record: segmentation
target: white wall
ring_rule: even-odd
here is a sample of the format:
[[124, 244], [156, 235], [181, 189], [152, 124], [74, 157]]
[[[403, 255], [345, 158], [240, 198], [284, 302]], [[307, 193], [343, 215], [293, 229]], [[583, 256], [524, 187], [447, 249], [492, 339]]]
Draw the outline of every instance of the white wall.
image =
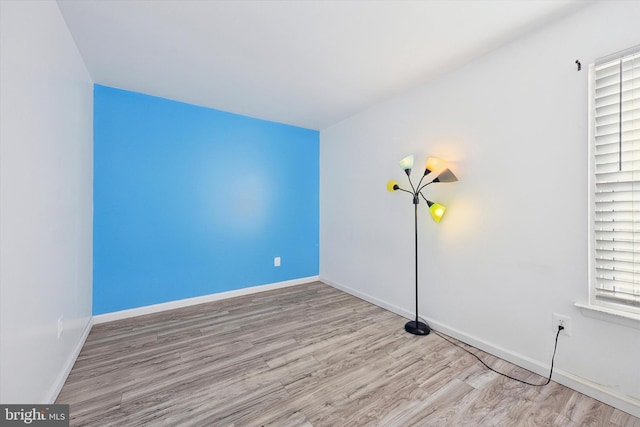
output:
[[[92, 260], [92, 82], [57, 6], [54, 1], [0, 1], [0, 124], [0, 343], [0, 403], [48, 403], [55, 399], [88, 329], [91, 312]], [[62, 314], [64, 330], [61, 340], [57, 338], [57, 320]]]
[[[573, 319], [573, 337], [561, 337], [556, 362], [558, 380], [640, 416], [640, 330], [582, 316], [573, 303], [588, 300], [587, 240], [588, 64], [598, 57], [639, 44], [640, 2], [607, 2], [589, 6], [428, 84], [372, 108], [321, 132], [321, 279], [401, 313], [413, 313], [413, 207], [407, 194], [386, 192], [385, 183], [391, 177], [404, 184], [406, 179], [397, 162], [408, 153], [416, 153], [417, 176], [429, 154], [448, 159], [461, 182], [429, 186], [430, 196], [450, 208], [440, 224], [433, 223], [424, 204], [420, 206], [420, 311], [435, 327], [540, 373], [547, 373], [553, 347], [552, 312], [567, 315]], [[576, 58], [584, 64], [582, 72], [576, 72]]]

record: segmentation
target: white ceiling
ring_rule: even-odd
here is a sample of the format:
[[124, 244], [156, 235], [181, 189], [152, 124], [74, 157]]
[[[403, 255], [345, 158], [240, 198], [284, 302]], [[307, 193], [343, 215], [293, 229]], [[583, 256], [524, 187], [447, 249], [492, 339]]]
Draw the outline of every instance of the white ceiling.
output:
[[244, 0], [226, 1], [200, 0], [57, 0], [60, 8], [93, 79], [97, 83], [302, 127], [321, 130], [389, 97], [425, 82], [586, 4], [579, 0], [354, 1], [334, 0]]

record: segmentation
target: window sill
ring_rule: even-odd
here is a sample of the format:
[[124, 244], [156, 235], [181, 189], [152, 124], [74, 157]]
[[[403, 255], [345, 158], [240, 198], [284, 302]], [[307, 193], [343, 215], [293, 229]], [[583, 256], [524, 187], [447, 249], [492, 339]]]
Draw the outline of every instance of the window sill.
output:
[[579, 308], [584, 316], [596, 319], [610, 322], [636, 329], [640, 329], [640, 315], [635, 314], [622, 311], [599, 306], [589, 305], [591, 304], [577, 302], [574, 305]]

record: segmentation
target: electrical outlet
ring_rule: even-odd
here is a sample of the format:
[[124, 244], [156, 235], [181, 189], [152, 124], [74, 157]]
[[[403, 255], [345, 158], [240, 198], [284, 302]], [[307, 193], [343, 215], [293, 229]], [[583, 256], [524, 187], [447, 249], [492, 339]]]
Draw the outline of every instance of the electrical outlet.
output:
[[564, 328], [560, 333], [561, 335], [572, 336], [572, 325], [571, 318], [565, 315], [558, 314], [553, 312], [552, 322], [553, 320], [553, 331], [556, 332], [558, 331], [558, 327], [561, 326]]
[[280, 267], [281, 263], [281, 258], [279, 257], [275, 257], [274, 260], [274, 266], [276, 267]]
[[57, 327], [57, 338], [60, 339], [63, 333], [63, 315], [62, 315], [58, 318]]

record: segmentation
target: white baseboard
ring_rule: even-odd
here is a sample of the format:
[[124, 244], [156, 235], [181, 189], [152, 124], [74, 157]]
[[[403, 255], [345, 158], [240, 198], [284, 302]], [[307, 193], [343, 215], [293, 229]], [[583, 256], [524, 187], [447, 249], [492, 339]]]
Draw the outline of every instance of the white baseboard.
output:
[[[640, 400], [621, 394], [604, 386], [562, 370], [555, 369], [552, 378], [556, 382], [640, 418]], [[426, 320], [434, 329], [509, 362], [546, 377], [548, 376], [549, 366], [528, 357], [467, 334], [424, 316], [420, 315], [422, 319]], [[362, 292], [332, 281], [324, 277], [320, 277], [320, 281], [329, 285], [408, 319], [412, 319], [416, 314]]]
[[366, 301], [399, 315], [408, 319], [412, 319], [415, 315], [414, 313], [397, 306], [388, 303], [382, 300], [341, 284], [332, 281], [324, 277], [320, 277], [320, 281], [333, 287], [355, 296]]
[[87, 338], [91, 330], [93, 322], [92, 318], [89, 319], [81, 335], [81, 336], [63, 369], [56, 378], [45, 400], [48, 404], [53, 404], [57, 398], [64, 385]]
[[240, 289], [173, 301], [114, 312], [93, 316], [93, 323], [98, 324], [149, 314], [215, 301], [276, 289], [303, 284], [319, 280], [319, 276], [310, 276], [302, 278], [262, 285], [244, 288]]

